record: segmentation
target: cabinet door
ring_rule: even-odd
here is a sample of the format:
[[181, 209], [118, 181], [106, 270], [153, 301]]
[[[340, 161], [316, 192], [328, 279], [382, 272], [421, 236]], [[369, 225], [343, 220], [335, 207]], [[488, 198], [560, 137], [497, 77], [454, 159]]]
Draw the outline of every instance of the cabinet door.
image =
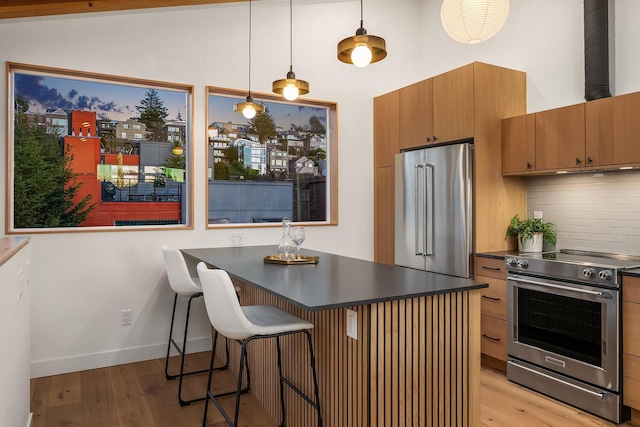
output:
[[635, 164], [640, 163], [640, 151], [638, 143], [640, 139], [640, 92], [631, 94], [602, 99], [586, 103], [586, 144], [587, 166]]
[[374, 179], [374, 261], [393, 265], [395, 257], [394, 251], [395, 246], [394, 219], [394, 190], [395, 168], [393, 167], [376, 168]]
[[473, 104], [474, 64], [465, 66], [434, 77], [433, 78], [434, 122], [434, 135], [437, 142], [444, 142], [458, 140], [473, 137]]
[[394, 165], [394, 155], [399, 152], [399, 91], [395, 91], [390, 93], [374, 98], [374, 161], [375, 167], [388, 167]]
[[421, 147], [433, 142], [433, 86], [432, 79], [428, 79], [400, 89], [400, 119], [400, 136], [399, 145], [401, 150], [411, 148]]
[[502, 120], [502, 174], [529, 172], [536, 170], [535, 153], [535, 126], [536, 118], [535, 114], [528, 114], [526, 115], [513, 117]]
[[536, 170], [540, 171], [577, 169], [585, 166], [585, 104], [579, 104], [571, 106], [536, 113], [535, 124], [535, 138]]

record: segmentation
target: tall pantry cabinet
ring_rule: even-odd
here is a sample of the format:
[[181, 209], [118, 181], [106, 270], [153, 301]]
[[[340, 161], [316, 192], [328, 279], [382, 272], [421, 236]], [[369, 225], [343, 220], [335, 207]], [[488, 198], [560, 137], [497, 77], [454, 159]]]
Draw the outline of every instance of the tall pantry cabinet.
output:
[[475, 62], [392, 92], [374, 98], [374, 255], [375, 261], [394, 265], [394, 155], [403, 150], [424, 147], [434, 143], [443, 143], [473, 138], [475, 162], [474, 187], [474, 246], [475, 252], [486, 252], [506, 250], [508, 245], [504, 238], [509, 220], [516, 214], [525, 217], [526, 201], [526, 191], [524, 177], [502, 177], [501, 119], [526, 113], [526, 88], [525, 73], [479, 62]]

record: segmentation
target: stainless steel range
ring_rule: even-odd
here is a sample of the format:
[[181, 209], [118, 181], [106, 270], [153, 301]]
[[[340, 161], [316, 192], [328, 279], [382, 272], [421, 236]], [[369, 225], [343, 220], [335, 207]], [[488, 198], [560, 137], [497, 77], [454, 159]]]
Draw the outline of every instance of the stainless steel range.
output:
[[640, 266], [640, 257], [583, 251], [562, 250], [557, 252], [523, 254], [505, 259], [507, 271], [508, 335], [508, 353], [507, 376], [510, 380], [617, 423], [629, 420], [630, 410], [622, 405], [621, 362], [621, 315], [620, 275], [623, 270]]

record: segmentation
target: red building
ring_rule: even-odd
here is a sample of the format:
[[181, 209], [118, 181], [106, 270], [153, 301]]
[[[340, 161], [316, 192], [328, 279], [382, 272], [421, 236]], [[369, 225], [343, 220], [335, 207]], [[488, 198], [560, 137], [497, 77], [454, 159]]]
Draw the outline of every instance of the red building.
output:
[[140, 174], [140, 156], [136, 154], [102, 154], [100, 140], [96, 131], [96, 113], [85, 111], [71, 111], [69, 134], [64, 137], [64, 148], [72, 157], [71, 166], [76, 176], [76, 182], [82, 183], [74, 201], [78, 202], [88, 194], [92, 196], [90, 202], [96, 206], [82, 226], [144, 225], [173, 224], [180, 224], [182, 219], [181, 201], [157, 197], [152, 194], [137, 194]]

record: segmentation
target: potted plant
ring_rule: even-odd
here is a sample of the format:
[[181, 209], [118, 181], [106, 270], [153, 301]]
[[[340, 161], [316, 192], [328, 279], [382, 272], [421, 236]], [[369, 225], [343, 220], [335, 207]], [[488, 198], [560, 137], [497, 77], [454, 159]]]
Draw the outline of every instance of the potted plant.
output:
[[518, 241], [518, 250], [524, 252], [542, 252], [543, 241], [551, 246], [555, 246], [557, 239], [557, 233], [555, 225], [549, 222], [543, 222], [542, 219], [534, 218], [520, 220], [517, 213], [511, 220], [507, 228], [505, 239], [516, 237]]

